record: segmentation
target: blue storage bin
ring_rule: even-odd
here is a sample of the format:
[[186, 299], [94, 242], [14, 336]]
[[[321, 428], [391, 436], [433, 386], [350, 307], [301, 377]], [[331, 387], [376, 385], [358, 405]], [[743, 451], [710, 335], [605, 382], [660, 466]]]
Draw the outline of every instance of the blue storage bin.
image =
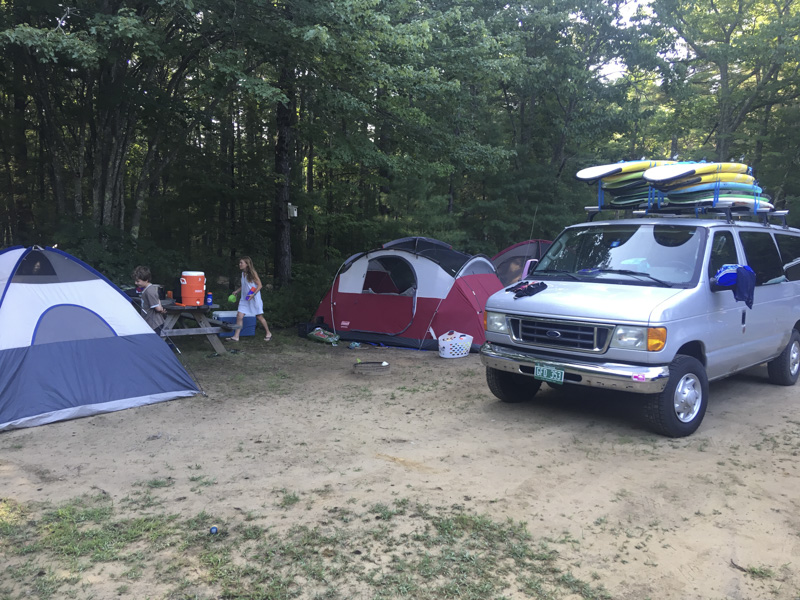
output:
[[[240, 333], [240, 337], [245, 336], [254, 336], [256, 327], [256, 317], [252, 316], [244, 316], [242, 329]], [[212, 318], [223, 322], [235, 324], [236, 322], [237, 311], [216, 311], [212, 313]], [[218, 334], [219, 338], [233, 337], [234, 331], [224, 332]]]

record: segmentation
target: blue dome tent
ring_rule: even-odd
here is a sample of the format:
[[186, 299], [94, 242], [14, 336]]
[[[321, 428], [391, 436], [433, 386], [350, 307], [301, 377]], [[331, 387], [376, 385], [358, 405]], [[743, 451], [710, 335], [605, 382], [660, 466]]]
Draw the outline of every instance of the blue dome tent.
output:
[[69, 254], [54, 248], [12, 247], [0, 252], [0, 431], [33, 426], [130, 408], [197, 394], [197, 386], [169, 348], [136, 311], [124, 294], [99, 272]]

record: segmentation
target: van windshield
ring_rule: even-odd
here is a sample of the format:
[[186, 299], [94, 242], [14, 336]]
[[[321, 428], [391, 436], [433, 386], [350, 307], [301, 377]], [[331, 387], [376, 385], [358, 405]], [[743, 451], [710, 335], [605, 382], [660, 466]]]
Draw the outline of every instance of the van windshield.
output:
[[563, 278], [586, 280], [598, 279], [607, 282], [668, 287], [688, 287], [695, 284], [699, 275], [706, 235], [705, 229], [701, 227], [678, 225], [644, 224], [610, 224], [570, 228], [564, 231], [554, 242], [530, 276], [536, 279]]

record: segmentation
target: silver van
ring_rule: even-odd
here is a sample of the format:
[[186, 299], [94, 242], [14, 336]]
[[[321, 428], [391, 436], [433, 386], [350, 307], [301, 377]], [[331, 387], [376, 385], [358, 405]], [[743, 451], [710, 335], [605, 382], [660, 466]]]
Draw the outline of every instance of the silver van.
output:
[[532, 398], [544, 381], [553, 386], [584, 386], [613, 389], [643, 394], [645, 418], [654, 431], [673, 438], [690, 435], [699, 427], [706, 410], [710, 382], [766, 362], [771, 383], [787, 386], [796, 384], [800, 367], [800, 230], [787, 227], [785, 211], [745, 219], [727, 209], [718, 217], [656, 216], [587, 223], [567, 227], [524, 281], [496, 293], [486, 302], [486, 342], [480, 350], [490, 391], [502, 401], [517, 402]]

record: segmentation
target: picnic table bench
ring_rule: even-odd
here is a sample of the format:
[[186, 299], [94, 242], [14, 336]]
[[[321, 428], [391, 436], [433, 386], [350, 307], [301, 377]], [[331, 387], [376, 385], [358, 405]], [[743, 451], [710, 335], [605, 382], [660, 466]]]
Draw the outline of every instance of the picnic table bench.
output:
[[[208, 313], [220, 306], [212, 304], [213, 305], [186, 306], [175, 303], [161, 302], [166, 311], [165, 321], [160, 334], [162, 338], [182, 336], [205, 335], [215, 352], [220, 355], [225, 354], [227, 350], [218, 336], [219, 333], [234, 331], [241, 328], [241, 325], [221, 321], [209, 317]], [[187, 325], [186, 321], [197, 323], [196, 327]]]

